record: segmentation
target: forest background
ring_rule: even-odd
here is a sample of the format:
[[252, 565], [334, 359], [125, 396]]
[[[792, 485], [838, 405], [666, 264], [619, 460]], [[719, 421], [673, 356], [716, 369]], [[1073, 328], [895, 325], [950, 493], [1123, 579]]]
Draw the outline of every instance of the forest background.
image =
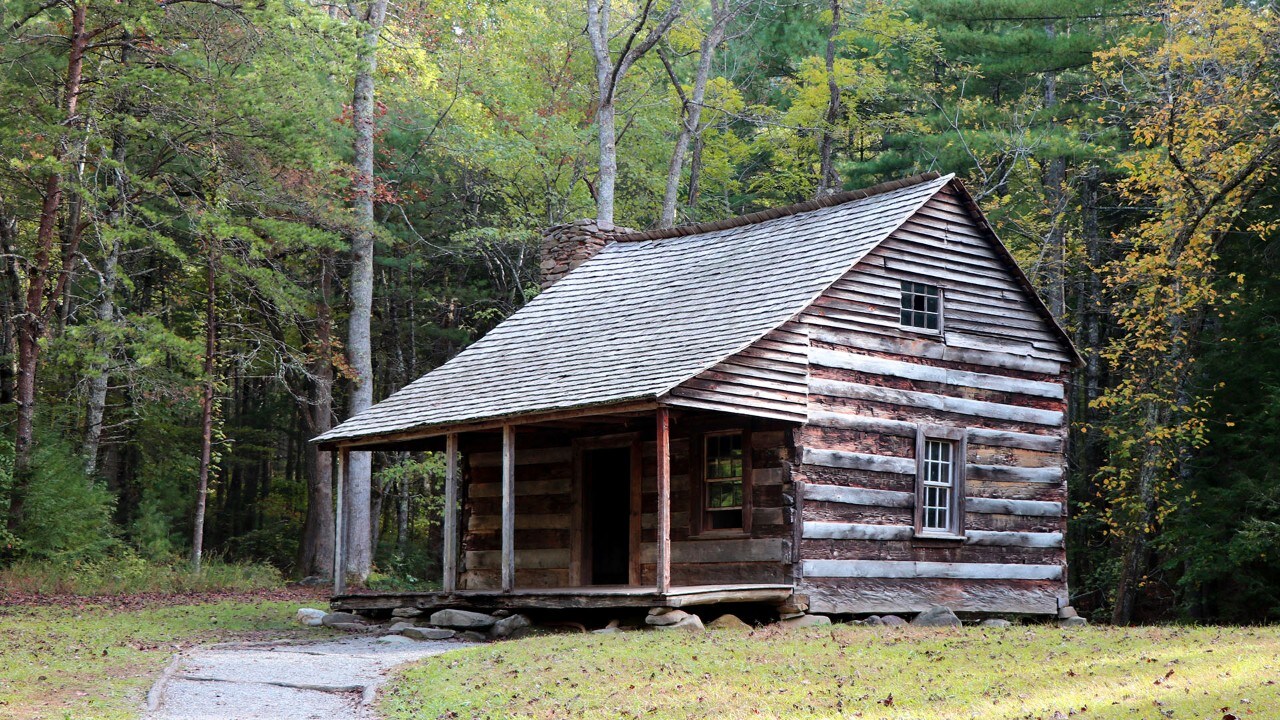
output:
[[[1280, 362], [1280, 254], [1273, 242], [1280, 138], [1280, 18], [1271, 2], [1044, 0], [352, 0], [344, 4], [299, 0], [6, 0], [0, 9], [0, 564], [6, 572], [143, 575], [202, 561], [268, 564], [288, 576], [332, 576], [331, 467], [307, 439], [445, 361], [537, 293], [540, 228], [585, 217], [637, 228], [713, 220], [930, 170], [959, 173], [1087, 358], [1073, 383], [1069, 547], [1073, 604], [1105, 619], [1254, 621], [1280, 618]], [[383, 453], [354, 462], [351, 577], [377, 587], [422, 587], [439, 577], [441, 467], [438, 456]]]

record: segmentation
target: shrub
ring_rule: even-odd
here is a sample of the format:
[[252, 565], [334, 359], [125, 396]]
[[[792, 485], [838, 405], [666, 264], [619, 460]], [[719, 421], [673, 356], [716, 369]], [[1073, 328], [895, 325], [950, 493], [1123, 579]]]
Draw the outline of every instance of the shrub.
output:
[[[120, 546], [111, 517], [114, 507], [114, 497], [102, 484], [89, 478], [85, 472], [83, 459], [64, 438], [48, 432], [38, 440], [31, 459], [32, 478], [24, 510], [24, 521], [18, 529], [18, 545], [22, 555], [28, 558], [56, 563], [67, 563], [101, 558]], [[0, 452], [0, 461], [7, 465], [6, 472], [11, 473], [13, 458], [11, 444], [8, 453]]]

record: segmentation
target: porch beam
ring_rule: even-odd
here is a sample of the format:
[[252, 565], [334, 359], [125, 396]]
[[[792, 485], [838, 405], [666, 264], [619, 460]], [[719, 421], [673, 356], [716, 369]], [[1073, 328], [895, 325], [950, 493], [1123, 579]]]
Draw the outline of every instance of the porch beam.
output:
[[504, 425], [502, 429], [502, 527], [501, 550], [501, 582], [503, 592], [509, 592], [515, 588], [515, 549], [514, 544], [515, 522], [515, 464], [514, 425]]
[[443, 568], [442, 589], [447, 592], [455, 590], [457, 581], [458, 537], [458, 493], [457, 456], [458, 434], [452, 433], [447, 436], [446, 445], [445, 501], [443, 521]]
[[[320, 443], [320, 450], [331, 450], [342, 444], [357, 450], [395, 450], [397, 443], [443, 436], [453, 432], [460, 433], [499, 429], [512, 422], [512, 417], [499, 420], [482, 421], [466, 423], [443, 424], [432, 427], [351, 438], [339, 438], [330, 442]], [[654, 401], [638, 401], [613, 405], [596, 405], [585, 407], [526, 414], [519, 417], [519, 422], [526, 425], [561, 420], [580, 418], [594, 422], [601, 416], [633, 415], [641, 417], [659, 406]]]
[[341, 447], [337, 450], [330, 452], [330, 461], [337, 465], [334, 473], [336, 505], [335, 520], [333, 574], [334, 595], [341, 595], [345, 593], [346, 585], [346, 556], [344, 515], [345, 517], [344, 497], [347, 480], [348, 457], [349, 451], [346, 447]]
[[671, 530], [671, 481], [669, 427], [669, 410], [663, 406], [656, 409], [656, 440], [657, 518], [656, 589], [659, 594], [666, 594], [670, 588]]

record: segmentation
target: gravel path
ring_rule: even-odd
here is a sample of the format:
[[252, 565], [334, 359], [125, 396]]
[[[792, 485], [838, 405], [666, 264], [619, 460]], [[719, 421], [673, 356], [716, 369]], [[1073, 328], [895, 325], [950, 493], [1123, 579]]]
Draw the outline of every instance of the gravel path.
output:
[[377, 686], [386, 680], [388, 670], [397, 665], [467, 645], [456, 641], [433, 642], [404, 639], [388, 640], [360, 637], [315, 643], [261, 643], [220, 645], [199, 649], [177, 656], [149, 694], [146, 720], [368, 720], [375, 717], [370, 707]]

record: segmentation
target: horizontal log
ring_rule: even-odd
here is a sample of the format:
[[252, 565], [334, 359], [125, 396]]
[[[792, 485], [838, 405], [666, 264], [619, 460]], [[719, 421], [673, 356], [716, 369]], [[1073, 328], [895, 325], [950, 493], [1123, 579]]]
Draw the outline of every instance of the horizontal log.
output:
[[751, 474], [752, 482], [755, 486], [760, 486], [779, 485], [783, 484], [786, 478], [786, 470], [780, 466], [773, 468], [757, 468], [753, 469]]
[[[671, 563], [676, 564], [777, 562], [785, 562], [790, 558], [791, 546], [789, 540], [782, 538], [759, 538], [755, 539], [705, 539], [671, 542]], [[656, 562], [656, 543], [643, 543], [641, 547], [641, 563], [650, 564]]]
[[810, 349], [810, 363], [820, 366], [899, 378], [909, 380], [959, 386], [1057, 399], [1064, 398], [1063, 384], [1024, 379], [992, 374], [970, 372], [839, 351], [819, 347]]
[[1018, 467], [995, 465], [973, 464], [966, 464], [966, 471], [967, 477], [981, 480], [1005, 482], [1047, 483], [1054, 484], [1061, 483], [1064, 474], [1062, 466], [1046, 467]]
[[803, 486], [803, 499], [813, 501], [901, 508], [910, 508], [915, 506], [915, 493], [824, 485], [808, 483]]
[[[571, 481], [569, 477], [554, 479], [522, 482], [517, 478], [515, 484], [515, 493], [516, 497], [539, 495], [555, 495], [569, 493], [571, 489]], [[471, 483], [467, 489], [469, 496], [474, 498], [491, 497], [501, 497], [502, 491], [502, 485], [499, 481], [490, 483]]]
[[[570, 463], [572, 459], [572, 447], [538, 448], [521, 449], [517, 446], [516, 455], [516, 465], [552, 464], [557, 463]], [[467, 458], [472, 468], [487, 467], [501, 467], [501, 451], [496, 451], [470, 453]]]
[[966, 482], [966, 491], [970, 497], [977, 498], [1049, 501], [1062, 501], [1066, 497], [1065, 484], [991, 482], [969, 478]]
[[[552, 569], [567, 568], [569, 564], [570, 551], [566, 548], [562, 549], [522, 550], [518, 548], [515, 552], [515, 561], [517, 568], [536, 569]], [[501, 551], [467, 551], [465, 555], [468, 569], [495, 568], [500, 567], [501, 557]]]
[[965, 512], [1042, 517], [1063, 517], [1063, 504], [1058, 502], [968, 497], [965, 503]]
[[[673, 510], [670, 515], [671, 521], [671, 527], [674, 529], [689, 527], [689, 512], [685, 511], [677, 511]], [[657, 528], [657, 518], [656, 513], [642, 513], [642, 529], [649, 530]]]
[[821, 342], [903, 355], [919, 357], [1057, 376], [1062, 372], [1062, 363], [1054, 361], [1001, 352], [952, 347], [930, 339], [912, 339], [858, 332], [853, 332], [818, 326], [811, 328], [811, 339]]
[[861, 580], [855, 583], [839, 580], [805, 580], [796, 587], [796, 594], [809, 597], [810, 612], [828, 614], [909, 613], [922, 611], [933, 605], [943, 605], [957, 612], [1009, 613], [1014, 614], [1056, 614], [1060, 604], [1066, 605], [1066, 587], [1061, 581], [1015, 581], [971, 580], [960, 582], [942, 579]]
[[802, 454], [802, 463], [839, 468], [889, 473], [914, 475], [916, 471], [916, 463], [915, 459], [833, 450], [826, 450], [804, 447]]
[[[807, 521], [803, 524], [803, 539], [904, 541], [915, 537], [914, 527], [905, 525], [877, 525], [835, 522]], [[1060, 548], [1064, 546], [1063, 533], [1031, 532], [1014, 532], [967, 530], [964, 536], [964, 545], [1039, 548]]]
[[[570, 525], [570, 516], [566, 514], [541, 514], [537, 515], [516, 513], [515, 526], [517, 530], [530, 529], [568, 529]], [[466, 527], [469, 532], [495, 532], [501, 530], [501, 515], [472, 515], [467, 519]]]
[[1059, 548], [1064, 547], [1064, 538], [1061, 532], [1017, 532], [968, 530], [965, 534], [965, 543], [971, 545], [1046, 548]]
[[1007, 447], [1048, 452], [1059, 452], [1063, 450], [1063, 439], [1058, 436], [976, 428], [968, 428], [968, 443], [988, 446]]
[[1001, 403], [981, 401], [909, 390], [902, 390], [827, 379], [813, 379], [810, 384], [813, 394], [865, 400], [937, 411], [1052, 426], [1060, 426], [1065, 418], [1061, 411], [1045, 410]]
[[910, 526], [896, 525], [878, 525], [834, 522], [806, 521], [803, 525], [803, 538], [808, 539], [869, 540], [906, 540], [914, 537], [914, 528]]
[[961, 563], [863, 560], [819, 560], [809, 559], [802, 562], [804, 577], [857, 578], [931, 578], [956, 579], [1048, 580], [1060, 580], [1063, 576], [1063, 567], [1059, 565], [1010, 564], [1004, 563]]
[[[804, 500], [802, 507], [803, 520], [808, 521], [851, 522], [873, 525], [909, 525], [913, 523], [913, 507], [887, 507], [880, 505], [858, 505], [835, 502], [827, 502]], [[1010, 517], [1008, 516], [983, 516], [976, 515], [972, 517]], [[1002, 527], [993, 529], [1007, 529]]]
[[[846, 429], [905, 437], [915, 437], [917, 430], [917, 423], [891, 419], [814, 409], [810, 411], [809, 423], [816, 426]], [[1064, 444], [1060, 436], [978, 428], [967, 428], [968, 442], [972, 445], [1013, 448], [1047, 452], [1061, 452]]]
[[781, 525], [785, 524], [785, 516], [783, 508], [761, 508], [757, 507], [752, 510], [752, 527], [757, 530], [763, 527], [774, 525]]
[[838, 428], [885, 434], [904, 437], [915, 437], [918, 426], [914, 423], [890, 419], [855, 415], [816, 409], [810, 411], [809, 424], [824, 427]]

